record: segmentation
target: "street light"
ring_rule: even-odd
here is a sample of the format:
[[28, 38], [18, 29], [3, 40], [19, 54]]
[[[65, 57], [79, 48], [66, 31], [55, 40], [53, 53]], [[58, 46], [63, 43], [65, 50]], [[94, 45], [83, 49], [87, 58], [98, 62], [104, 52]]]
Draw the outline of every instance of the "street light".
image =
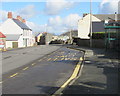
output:
[[91, 1], [93, 0], [90, 0], [90, 46], [92, 49], [92, 2]]

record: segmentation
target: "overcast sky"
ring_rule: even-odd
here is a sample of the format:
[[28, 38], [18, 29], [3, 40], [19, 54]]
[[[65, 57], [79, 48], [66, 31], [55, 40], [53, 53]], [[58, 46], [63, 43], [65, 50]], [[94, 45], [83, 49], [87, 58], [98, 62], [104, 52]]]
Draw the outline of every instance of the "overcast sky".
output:
[[[43, 0], [38, 2], [38, 0], [34, 0], [34, 3], [33, 0], [27, 0], [26, 2], [22, 2], [26, 0], [18, 0], [18, 2], [15, 2], [15, 0], [3, 0], [1, 4], [2, 4], [2, 8], [0, 8], [0, 14], [3, 14], [1, 15], [0, 16], [0, 21], [1, 23], [5, 21], [7, 18], [7, 14], [10, 10], [13, 14], [13, 16], [15, 19], [17, 15], [19, 15], [28, 21], [26, 22], [29, 27], [33, 29], [34, 33], [43, 32], [47, 30], [49, 32], [58, 35], [71, 29], [77, 29], [77, 24], [78, 20], [82, 18], [83, 13], [89, 13], [90, 7], [90, 0]], [[116, 12], [118, 12], [118, 1], [120, 0], [92, 0], [97, 2], [92, 2], [92, 13], [95, 14], [113, 14]]]

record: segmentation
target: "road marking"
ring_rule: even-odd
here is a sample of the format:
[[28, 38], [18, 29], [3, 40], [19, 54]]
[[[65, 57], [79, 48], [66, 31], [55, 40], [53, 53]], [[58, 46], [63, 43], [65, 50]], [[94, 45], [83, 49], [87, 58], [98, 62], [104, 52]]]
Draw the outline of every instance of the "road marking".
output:
[[31, 65], [33, 66], [37, 63], [32, 63]]
[[39, 61], [39, 62], [43, 60], [41, 59], [37, 61]]
[[63, 57], [65, 56], [61, 56], [59, 57]]
[[74, 60], [77, 60], [75, 57]]
[[69, 60], [74, 60], [74, 58], [72, 58]]
[[10, 76], [11, 78], [16, 76], [17, 75], [19, 74], [17, 73], [14, 74]]
[[65, 58], [65, 60], [68, 60], [68, 58]]
[[48, 58], [46, 57], [42, 58], [44, 59]]
[[2, 82], [4, 81], [0, 81], [0, 84], [4, 83]]
[[53, 58], [50, 58], [46, 61], [49, 61]]
[[26, 67], [22, 70], [26, 70], [30, 67]]
[[55, 61], [59, 58], [56, 58], [52, 61]]
[[83, 61], [83, 57], [80, 57], [80, 61]]
[[47, 55], [47, 56], [51, 56], [49, 55], [51, 54]]
[[72, 80], [76, 78], [79, 72], [81, 65], [78, 63], [75, 68], [73, 73], [69, 79], [56, 91], [52, 96], [56, 96], [56, 94], [61, 94], [61, 93], [64, 89]]
[[69, 58], [66, 58], [66, 60], [69, 60]]

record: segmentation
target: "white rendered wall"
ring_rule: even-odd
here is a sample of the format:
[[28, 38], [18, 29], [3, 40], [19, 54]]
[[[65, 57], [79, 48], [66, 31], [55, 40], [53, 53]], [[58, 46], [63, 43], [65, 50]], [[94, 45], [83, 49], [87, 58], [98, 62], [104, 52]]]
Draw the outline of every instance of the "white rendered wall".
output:
[[4, 34], [22, 34], [23, 30], [24, 29], [22, 29], [11, 19], [7, 19], [0, 27], [0, 31]]
[[18, 40], [18, 48], [23, 47], [24, 47], [23, 44], [23, 37], [22, 34]]
[[[78, 21], [78, 37], [80, 37], [82, 39], [89, 39], [88, 34], [89, 36], [90, 30], [90, 14], [87, 15]], [[92, 21], [95, 21], [100, 22], [101, 20], [92, 15]]]
[[12, 48], [12, 42], [14, 41], [6, 41], [6, 48]]
[[33, 38], [32, 31], [30, 30], [24, 30], [23, 33], [23, 38], [26, 39], [27, 39], [27, 46], [33, 46], [34, 43]]

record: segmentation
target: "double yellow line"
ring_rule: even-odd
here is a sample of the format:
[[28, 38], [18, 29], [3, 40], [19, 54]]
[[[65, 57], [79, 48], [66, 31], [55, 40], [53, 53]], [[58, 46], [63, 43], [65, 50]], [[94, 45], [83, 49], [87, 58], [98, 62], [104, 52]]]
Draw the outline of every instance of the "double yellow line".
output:
[[[74, 79], [78, 76], [79, 71], [81, 67], [82, 66], [78, 63], [75, 68], [72, 75], [71, 76], [59, 89], [51, 96], [56, 96], [56, 94], [63, 94], [61, 93], [68, 84]], [[82, 58], [81, 56], [80, 61], [84, 59]]]

